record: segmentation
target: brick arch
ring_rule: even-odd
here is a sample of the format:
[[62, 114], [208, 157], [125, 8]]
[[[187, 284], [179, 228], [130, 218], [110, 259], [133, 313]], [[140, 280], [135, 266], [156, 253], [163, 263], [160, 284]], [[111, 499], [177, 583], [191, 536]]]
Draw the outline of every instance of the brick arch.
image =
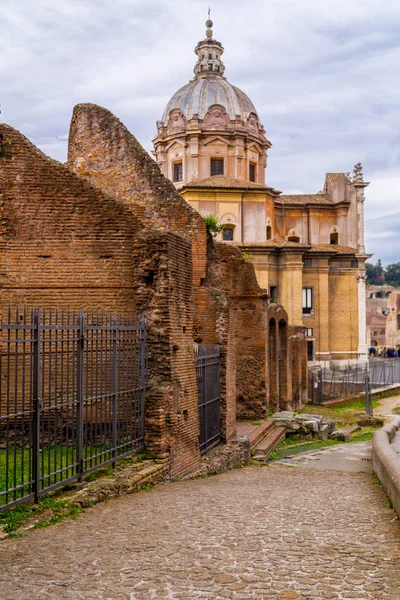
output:
[[267, 311], [268, 333], [268, 373], [269, 409], [275, 411], [289, 409], [291, 405], [291, 379], [289, 355], [289, 335], [288, 316], [283, 306], [276, 304], [270, 304]]

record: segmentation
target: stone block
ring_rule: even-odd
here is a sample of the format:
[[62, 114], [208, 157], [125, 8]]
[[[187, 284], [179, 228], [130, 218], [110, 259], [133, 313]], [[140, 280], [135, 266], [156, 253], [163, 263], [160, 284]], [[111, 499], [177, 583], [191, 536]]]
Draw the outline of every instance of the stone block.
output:
[[302, 430], [306, 433], [318, 433], [319, 429], [319, 425], [318, 422], [309, 420], [311, 421], [306, 421], [302, 422], [301, 426]]
[[346, 434], [344, 431], [340, 430], [336, 429], [338, 430], [334, 430], [329, 436], [329, 440], [330, 439], [338, 441], [345, 441], [350, 438], [349, 434]]
[[323, 424], [327, 424], [328, 426], [328, 433], [331, 434], [336, 428], [336, 424], [334, 420], [329, 419], [329, 420], [324, 421]]
[[323, 417], [322, 415], [312, 414], [298, 414], [295, 416], [296, 420], [303, 421], [314, 421], [318, 423], [322, 423], [323, 421]]
[[362, 416], [357, 422], [357, 424], [361, 427], [383, 427], [384, 423], [384, 420], [380, 418], [376, 417], [372, 417], [367, 415]]
[[244, 446], [246, 449], [250, 449], [250, 442], [248, 437], [244, 436], [237, 436], [230, 441], [232, 442], [230, 443]]
[[274, 414], [271, 418], [276, 419], [288, 419], [293, 418], [295, 413], [290, 411], [282, 411]]
[[323, 423], [320, 428], [317, 437], [321, 439], [328, 439], [329, 433], [330, 433], [329, 428], [329, 424], [327, 423]]

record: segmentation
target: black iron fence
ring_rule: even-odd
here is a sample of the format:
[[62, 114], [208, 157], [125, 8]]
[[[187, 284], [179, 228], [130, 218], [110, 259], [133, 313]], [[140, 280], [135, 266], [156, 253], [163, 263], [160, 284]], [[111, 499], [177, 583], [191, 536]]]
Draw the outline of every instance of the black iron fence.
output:
[[197, 381], [198, 383], [198, 399], [200, 430], [200, 451], [203, 455], [209, 450], [220, 443], [221, 439], [220, 393], [220, 350], [219, 346], [206, 347], [200, 346], [196, 350]]
[[147, 348], [147, 323], [145, 317], [64, 311], [18, 308], [9, 311], [1, 326], [0, 381], [0, 510], [28, 499], [38, 500], [44, 493], [77, 479], [92, 471], [142, 449], [144, 445], [144, 396], [148, 381]]
[[366, 393], [368, 395], [375, 390], [382, 389], [382, 390], [400, 383], [400, 358], [392, 358], [390, 359], [372, 359], [365, 363], [359, 363], [350, 365], [346, 368], [328, 368], [314, 367], [309, 369], [309, 380], [308, 384], [309, 394], [309, 401], [313, 404], [319, 404], [326, 401], [346, 398]]

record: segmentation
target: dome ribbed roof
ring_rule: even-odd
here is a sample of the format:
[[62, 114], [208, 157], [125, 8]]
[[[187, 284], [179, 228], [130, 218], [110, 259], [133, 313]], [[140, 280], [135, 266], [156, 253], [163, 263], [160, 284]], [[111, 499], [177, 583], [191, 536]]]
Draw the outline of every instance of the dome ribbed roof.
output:
[[238, 115], [245, 121], [251, 112], [257, 114], [256, 110], [253, 104], [246, 94], [238, 88], [232, 85], [225, 78], [208, 76], [195, 79], [178, 90], [172, 97], [167, 105], [162, 119], [165, 125], [168, 123], [170, 111], [178, 107], [189, 121], [196, 113], [200, 119], [203, 119], [211, 106], [215, 104], [221, 105], [225, 108], [228, 115], [233, 121]]

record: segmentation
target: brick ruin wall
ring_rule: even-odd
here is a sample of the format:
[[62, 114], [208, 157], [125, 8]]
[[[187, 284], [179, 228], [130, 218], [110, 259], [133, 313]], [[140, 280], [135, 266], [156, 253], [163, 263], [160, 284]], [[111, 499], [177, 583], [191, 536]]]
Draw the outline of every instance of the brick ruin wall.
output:
[[203, 218], [178, 193], [172, 183], [163, 176], [158, 166], [143, 149], [136, 139], [116, 117], [106, 109], [90, 104], [83, 104], [75, 107], [71, 123], [69, 142], [68, 163], [74, 171], [105, 191], [124, 201], [134, 214], [140, 218], [146, 227], [158, 227], [179, 233], [192, 244], [193, 287], [194, 316], [192, 333], [194, 341], [206, 345], [219, 344], [221, 348], [221, 396], [222, 438], [227, 441], [236, 435], [236, 391], [234, 322], [229, 295], [218, 280], [211, 281], [208, 276], [213, 244], [208, 235]]
[[199, 460], [196, 377], [193, 356], [193, 295], [191, 261], [191, 245], [180, 236], [170, 232], [144, 229], [141, 222], [123, 202], [100, 191], [59, 163], [45, 156], [17, 131], [5, 125], [0, 125], [0, 140], [7, 140], [10, 155], [0, 161], [0, 196], [1, 224], [0, 250], [1, 270], [0, 310], [4, 315], [9, 305], [18, 305], [124, 312], [144, 311], [149, 318], [150, 389], [146, 403], [146, 444], [148, 449], [163, 452], [172, 450], [172, 472], [184, 471], [197, 465]]
[[[234, 345], [235, 390], [230, 384], [231, 380], [229, 369], [227, 373], [227, 424], [231, 422], [230, 416], [239, 419], [265, 417], [268, 409], [266, 391], [266, 345], [267, 341], [264, 314], [266, 303], [266, 296], [258, 286], [253, 266], [250, 262], [246, 261], [239, 249], [233, 245], [215, 242], [208, 254], [208, 263], [207, 280], [209, 293], [206, 301], [207, 309], [202, 312], [202, 320], [199, 325], [202, 335], [212, 335], [212, 328], [208, 326], [216, 318], [219, 325], [217, 332], [225, 331], [226, 339], [230, 339], [226, 347], [227, 357], [227, 367], [230, 367], [229, 357], [230, 343]], [[230, 393], [236, 397], [236, 416], [229, 413]], [[222, 319], [224, 305], [226, 317]]]
[[292, 406], [293, 410], [299, 410], [308, 400], [308, 371], [307, 342], [305, 336], [305, 328], [301, 326], [289, 326], [289, 358], [291, 361], [290, 367], [292, 376]]
[[[12, 143], [12, 160], [0, 162], [0, 190], [3, 218], [3, 299], [30, 305], [100, 308], [111, 311], [146, 311], [150, 324], [151, 387], [146, 403], [146, 442], [148, 449], [172, 454], [172, 474], [179, 474], [194, 467], [198, 461], [198, 431], [197, 394], [193, 354], [193, 341], [221, 345], [221, 402], [223, 438], [227, 441], [236, 434], [236, 397], [239, 396], [238, 417], [243, 418], [264, 417], [269, 407], [269, 379], [268, 336], [266, 298], [258, 286], [252, 265], [245, 261], [239, 249], [228, 244], [217, 244], [208, 238], [203, 218], [183, 200], [134, 138], [111, 113], [92, 105], [81, 105], [74, 111], [69, 149], [69, 163], [80, 177], [62, 165], [47, 158], [14, 130], [3, 128]], [[84, 178], [102, 189], [93, 188]]]
[[128, 130], [110, 111], [94, 104], [79, 104], [74, 109], [70, 128], [68, 150], [68, 165], [79, 175], [89, 180], [97, 187], [128, 204], [146, 227], [169, 230], [180, 234], [193, 244], [193, 275], [195, 288], [199, 285], [201, 279], [205, 276], [207, 243], [206, 226], [200, 214], [189, 206], [176, 190], [174, 186], [161, 172], [157, 164]]

